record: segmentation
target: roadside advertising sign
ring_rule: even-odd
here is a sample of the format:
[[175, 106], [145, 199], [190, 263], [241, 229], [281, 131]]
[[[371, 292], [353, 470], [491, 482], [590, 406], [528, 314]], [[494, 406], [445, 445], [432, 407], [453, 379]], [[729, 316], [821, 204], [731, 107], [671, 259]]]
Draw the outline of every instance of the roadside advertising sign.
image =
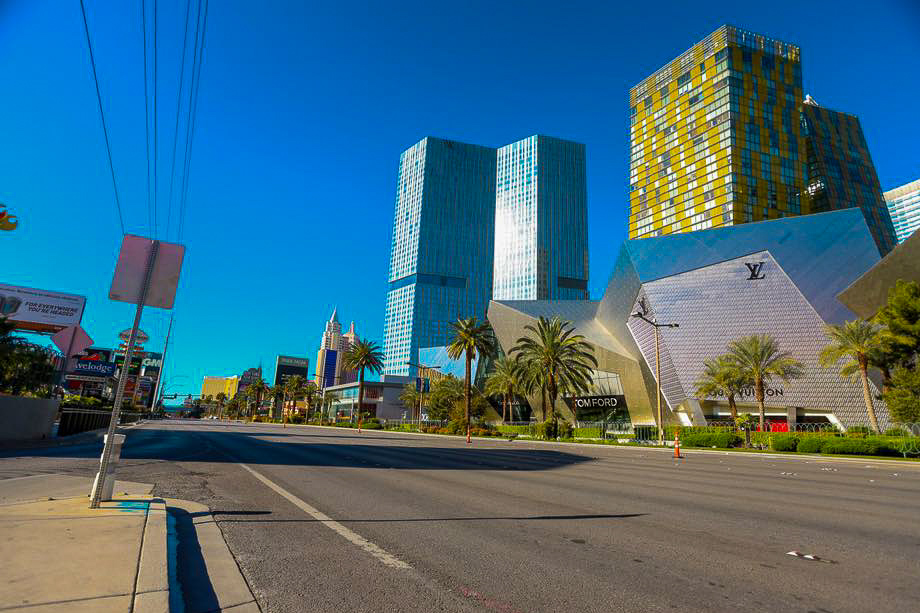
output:
[[69, 327], [77, 326], [81, 321], [85, 306], [86, 298], [82, 296], [31, 288], [0, 284], [0, 317], [5, 317], [19, 329], [40, 332], [57, 332]]

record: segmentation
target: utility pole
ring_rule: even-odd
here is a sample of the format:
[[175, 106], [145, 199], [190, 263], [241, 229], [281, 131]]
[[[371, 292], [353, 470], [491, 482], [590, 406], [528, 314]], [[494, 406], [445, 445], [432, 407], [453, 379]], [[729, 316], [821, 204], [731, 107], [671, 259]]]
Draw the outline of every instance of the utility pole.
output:
[[674, 323], [664, 324], [658, 323], [656, 319], [650, 319], [646, 316], [647, 312], [644, 299], [639, 301], [643, 311], [632, 313], [632, 317], [640, 319], [653, 326], [655, 335], [656, 371], [656, 384], [658, 435], [658, 441], [659, 445], [663, 445], [664, 435], [664, 428], [662, 410], [662, 403], [660, 359], [660, 328], [678, 328], [680, 324]]
[[162, 401], [163, 397], [158, 398], [158, 394], [162, 396], [163, 383], [165, 372], [166, 360], [173, 321], [174, 313], [171, 313], [169, 324], [165, 341], [162, 359], [158, 376], [155, 388], [154, 388], [152, 397], [153, 399], [152, 409], [156, 409]]

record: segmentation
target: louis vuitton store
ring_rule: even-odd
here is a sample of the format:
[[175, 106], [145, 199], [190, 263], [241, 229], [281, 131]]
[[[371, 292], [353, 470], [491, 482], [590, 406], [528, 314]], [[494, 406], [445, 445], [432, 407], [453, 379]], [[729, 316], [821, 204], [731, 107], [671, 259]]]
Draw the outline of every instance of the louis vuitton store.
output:
[[[729, 417], [726, 399], [717, 397], [697, 399], [695, 390], [706, 360], [725, 353], [731, 341], [753, 334], [768, 334], [805, 366], [802, 379], [770, 382], [766, 398], [767, 414], [773, 421], [828, 421], [845, 426], [865, 422], [865, 408], [860, 383], [841, 378], [837, 369], [821, 367], [817, 357], [827, 342], [824, 325], [852, 320], [856, 317], [836, 296], [879, 260], [878, 251], [859, 208], [839, 211], [717, 228], [690, 233], [626, 241], [621, 248], [604, 296], [598, 301], [492, 301], [488, 315], [502, 349], [507, 353], [524, 332], [523, 327], [540, 317], [558, 316], [571, 322], [594, 348], [599, 380], [616, 381], [616, 388], [598, 386], [596, 398], [619, 397], [617, 409], [635, 425], [655, 424], [656, 364], [655, 327], [632, 313], [643, 312], [648, 320], [679, 327], [660, 327], [659, 349], [664, 422], [698, 426]], [[560, 400], [555, 410], [571, 419], [598, 414], [588, 398]], [[756, 411], [753, 390], [744, 391], [738, 401], [740, 411]], [[880, 401], [876, 407], [882, 427], [889, 423], [887, 409]], [[540, 398], [529, 400], [539, 415]]]

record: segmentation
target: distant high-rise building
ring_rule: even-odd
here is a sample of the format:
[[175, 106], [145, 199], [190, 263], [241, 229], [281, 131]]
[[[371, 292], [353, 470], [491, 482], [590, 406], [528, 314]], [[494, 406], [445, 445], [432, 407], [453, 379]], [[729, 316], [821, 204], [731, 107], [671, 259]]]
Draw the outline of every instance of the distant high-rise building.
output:
[[342, 335], [340, 324], [337, 317], [337, 308], [334, 308], [331, 316], [325, 327], [317, 354], [315, 380], [317, 387], [321, 389], [350, 382], [356, 380], [355, 372], [344, 367], [344, 354], [354, 343], [357, 339], [354, 322], [350, 323], [349, 331]]
[[920, 179], [914, 181], [884, 193], [884, 195], [895, 231], [898, 243], [903, 242], [920, 227]]
[[803, 208], [805, 145], [798, 111], [803, 97], [799, 47], [731, 26], [723, 26], [630, 90], [630, 197], [629, 238], [642, 238], [802, 214]]
[[806, 144], [807, 178], [806, 189], [810, 203], [810, 212], [815, 213], [848, 208], [860, 208], [881, 254], [886, 255], [897, 243], [894, 226], [859, 122], [856, 116], [820, 107], [809, 95], [802, 107], [802, 119]]
[[416, 371], [407, 363], [417, 361], [418, 348], [448, 344], [450, 337], [449, 323], [462, 316], [484, 318], [492, 292], [496, 174], [496, 152], [493, 148], [427, 137], [401, 154], [393, 228], [384, 335], [385, 375], [407, 375]]
[[588, 264], [585, 145], [538, 134], [497, 149], [495, 215], [495, 240], [492, 299], [499, 300], [588, 299]]

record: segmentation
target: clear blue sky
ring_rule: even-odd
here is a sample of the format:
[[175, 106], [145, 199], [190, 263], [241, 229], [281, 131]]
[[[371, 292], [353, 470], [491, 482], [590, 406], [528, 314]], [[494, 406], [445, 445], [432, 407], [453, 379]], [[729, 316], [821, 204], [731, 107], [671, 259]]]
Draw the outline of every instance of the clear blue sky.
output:
[[[231, 375], [262, 362], [270, 377], [276, 354], [305, 355], [313, 362], [324, 322], [335, 304], [343, 321], [356, 320], [359, 334], [382, 342], [389, 243], [399, 153], [427, 134], [497, 147], [536, 132], [576, 140], [587, 144], [592, 298], [601, 295], [626, 228], [628, 125], [628, 88], [726, 22], [798, 44], [802, 49], [805, 89], [822, 105], [859, 115], [884, 189], [920, 178], [920, 13], [914, 0], [836, 1], [597, 3], [571, 2], [401, 2], [397, 13], [392, 2], [253, 2], [213, 0], [210, 11], [184, 242], [188, 245], [166, 378], [177, 378], [171, 391], [198, 392], [202, 374]], [[18, 231], [0, 234], [0, 281], [75, 293], [88, 297], [84, 326], [99, 346], [114, 346], [117, 332], [131, 324], [132, 307], [106, 299], [120, 237], [78, 1], [0, 0], [0, 197], [22, 220]], [[128, 232], [148, 235], [140, 1], [86, 0]], [[159, 0], [160, 238], [164, 238], [164, 217], [184, 1]], [[153, 337], [148, 349], [161, 349], [168, 313], [150, 308], [142, 325]]]

